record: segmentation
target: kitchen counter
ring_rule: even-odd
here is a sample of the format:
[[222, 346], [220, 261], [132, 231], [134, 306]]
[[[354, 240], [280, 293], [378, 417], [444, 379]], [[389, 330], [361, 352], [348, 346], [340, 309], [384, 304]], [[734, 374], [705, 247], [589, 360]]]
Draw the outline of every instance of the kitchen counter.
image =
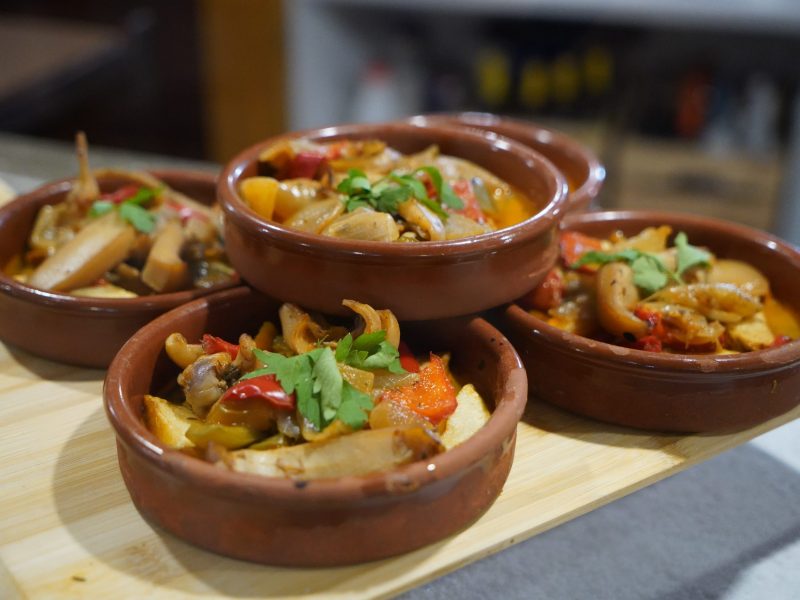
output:
[[[728, 600], [797, 598], [800, 583], [800, 419], [786, 425], [711, 460], [431, 582], [402, 596], [409, 600], [443, 598], [669, 598], [724, 598]], [[70, 145], [0, 134], [0, 177], [21, 193], [43, 180], [70, 176], [77, 169]], [[93, 148], [90, 155], [93, 166], [162, 167], [186, 166], [214, 171], [216, 165]], [[0, 567], [0, 590], [4, 581], [4, 571]]]

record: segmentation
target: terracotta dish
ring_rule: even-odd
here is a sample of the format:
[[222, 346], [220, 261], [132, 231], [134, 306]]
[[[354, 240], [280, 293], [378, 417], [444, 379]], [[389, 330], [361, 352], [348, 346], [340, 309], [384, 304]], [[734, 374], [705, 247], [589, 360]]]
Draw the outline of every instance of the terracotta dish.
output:
[[[502, 315], [502, 328], [520, 351], [531, 381], [531, 392], [538, 397], [576, 413], [607, 422], [645, 429], [675, 432], [724, 432], [746, 428], [788, 411], [800, 402], [800, 341], [792, 341], [782, 346], [732, 355], [689, 355], [657, 353], [620, 347], [562, 331], [532, 316], [517, 305], [510, 305]], [[775, 237], [757, 230], [716, 219], [664, 212], [633, 211], [575, 214], [565, 220], [561, 228], [603, 238], [617, 229], [630, 236], [651, 225], [670, 225], [674, 232], [684, 231], [693, 244], [707, 247], [719, 257], [743, 260], [760, 270], [769, 279], [773, 295], [797, 311], [800, 307], [800, 251]]]
[[[32, 353], [53, 360], [86, 367], [105, 368], [128, 338], [143, 325], [162, 313], [205, 294], [211, 290], [200, 289], [126, 299], [88, 298], [40, 290], [18, 282], [0, 271], [0, 339]], [[24, 248], [39, 207], [62, 201], [71, 187], [73, 179], [64, 179], [43, 186], [14, 200], [0, 209], [0, 265], [4, 265]], [[158, 171], [153, 174], [175, 189], [203, 203], [212, 204], [215, 200], [215, 175], [189, 171]], [[116, 189], [125, 182], [106, 177], [100, 180], [101, 189], [106, 192]], [[229, 283], [216, 286], [215, 290], [238, 285], [238, 278]]]
[[450, 124], [494, 132], [522, 143], [536, 151], [549, 160], [566, 178], [570, 191], [566, 210], [571, 212], [588, 210], [592, 206], [604, 183], [606, 174], [606, 170], [592, 151], [572, 138], [555, 130], [544, 127], [531, 122], [503, 117], [489, 113], [466, 112], [453, 114], [434, 114], [411, 117], [410, 122], [418, 124]]
[[147, 325], [125, 345], [110, 367], [103, 391], [107, 413], [116, 432], [120, 469], [135, 505], [145, 518], [193, 544], [229, 556], [267, 564], [293, 566], [326, 566], [350, 564], [397, 555], [429, 544], [463, 529], [488, 509], [501, 490], [511, 466], [516, 438], [516, 425], [523, 412], [527, 390], [526, 375], [513, 348], [499, 332], [480, 318], [403, 325], [404, 339], [432, 350], [453, 349], [452, 369], [474, 383], [494, 412], [486, 425], [461, 445], [427, 461], [414, 463], [387, 473], [303, 482], [224, 470], [184, 453], [162, 447], [143, 421], [143, 396], [174, 378], [179, 372], [162, 349], [169, 333], [180, 332], [192, 342], [206, 332], [230, 338], [242, 331], [256, 329], [264, 318], [274, 318], [278, 303], [242, 287], [211, 295], [180, 307]]
[[262, 219], [245, 204], [238, 192], [240, 180], [255, 175], [259, 153], [286, 138], [273, 138], [245, 150], [225, 167], [219, 182], [219, 198], [226, 215], [226, 246], [232, 264], [247, 282], [268, 295], [331, 314], [345, 314], [340, 301], [350, 296], [368, 304], [389, 308], [402, 320], [421, 320], [468, 314], [501, 304], [517, 297], [534, 287], [556, 261], [557, 252], [555, 231], [566, 200], [566, 185], [562, 176], [541, 156], [516, 142], [488, 134], [443, 127], [423, 127], [396, 123], [340, 126], [292, 134], [318, 141], [349, 139], [380, 139], [403, 153], [412, 153], [437, 143], [443, 153], [471, 160], [519, 189], [541, 208], [536, 215], [514, 226], [465, 239], [418, 243], [394, 243], [350, 240], [305, 233]]

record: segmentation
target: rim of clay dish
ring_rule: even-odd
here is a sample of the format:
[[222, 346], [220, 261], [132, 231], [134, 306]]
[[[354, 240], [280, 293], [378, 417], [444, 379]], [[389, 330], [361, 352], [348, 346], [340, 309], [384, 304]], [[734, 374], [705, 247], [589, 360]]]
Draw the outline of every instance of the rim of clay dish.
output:
[[[539, 335], [563, 352], [579, 355], [588, 360], [597, 360], [640, 368], [688, 373], [698, 372], [721, 374], [763, 372], [782, 369], [800, 360], [800, 340], [794, 340], [782, 346], [731, 355], [690, 355], [657, 353], [625, 348], [561, 330], [535, 317], [514, 303], [507, 309], [509, 317], [530, 331], [530, 335]], [[720, 219], [683, 213], [660, 211], [635, 211], [609, 211], [571, 215], [561, 224], [561, 230], [570, 230], [582, 224], [595, 223], [609, 223], [609, 234], [613, 224], [629, 221], [646, 221], [652, 224], [666, 224], [674, 227], [689, 226], [719, 231], [731, 237], [737, 237], [748, 243], [763, 246], [776, 255], [776, 259], [789, 261], [800, 278], [800, 250], [772, 235], [753, 228]]]
[[[0, 271], [0, 291], [18, 299], [43, 306], [54, 306], [78, 313], [87, 313], [100, 314], [160, 310], [165, 310], [190, 301], [202, 296], [240, 284], [238, 274], [229, 282], [221, 283], [209, 289], [196, 289], [132, 298], [100, 298], [82, 297], [39, 289], [20, 282]], [[0, 209], [0, 236], [3, 226], [12, 215], [29, 210], [31, 205], [39, 204], [46, 198], [69, 192], [76, 178], [70, 177], [47, 183], [11, 201]], [[214, 174], [197, 171], [176, 169], [174, 170], [149, 170], [148, 173], [175, 188], [180, 188], [182, 183], [207, 184], [214, 190], [217, 178]]]
[[[465, 443], [425, 461], [419, 461], [388, 472], [359, 477], [351, 476], [334, 479], [309, 480], [298, 486], [295, 480], [228, 471], [176, 450], [162, 447], [145, 426], [142, 416], [134, 411], [123, 392], [126, 380], [137, 375], [129, 371], [130, 356], [141, 351], [141, 346], [176, 318], [195, 314], [201, 318], [209, 310], [209, 297], [204, 297], [176, 308], [145, 326], [128, 341], [111, 364], [104, 386], [104, 399], [106, 412], [118, 436], [127, 446], [162, 470], [171, 473], [192, 485], [201, 486], [216, 494], [261, 498], [265, 497], [291, 502], [348, 501], [366, 497], [404, 495], [405, 491], [389, 492], [392, 481], [411, 482], [410, 493], [426, 485], [455, 475], [488, 456], [499, 442], [514, 435], [516, 426], [523, 413], [527, 399], [527, 379], [518, 355], [501, 333], [483, 319], [476, 317], [466, 325], [482, 338], [499, 340], [492, 344], [498, 351], [500, 385], [496, 387], [496, 406], [489, 421]], [[218, 302], [244, 300], [253, 292], [248, 288], [241, 287], [216, 293], [212, 299]]]
[[[563, 175], [543, 156], [520, 143], [491, 132], [474, 130], [465, 130], [444, 126], [421, 126], [408, 123], [393, 122], [373, 124], [349, 124], [302, 131], [273, 137], [248, 148], [232, 159], [223, 169], [218, 184], [218, 197], [228, 219], [248, 231], [266, 235], [275, 241], [331, 254], [390, 257], [462, 256], [483, 253], [511, 243], [522, 243], [541, 235], [559, 221], [566, 207], [568, 188]], [[495, 231], [462, 239], [412, 244], [349, 240], [303, 232], [263, 219], [244, 202], [238, 193], [237, 186], [244, 169], [256, 161], [261, 152], [281, 141], [302, 138], [308, 138], [321, 141], [368, 135], [380, 138], [393, 132], [417, 135], [433, 144], [438, 139], [476, 145], [489, 145], [493, 152], [513, 153], [552, 190], [547, 204], [531, 217], [515, 225]]]

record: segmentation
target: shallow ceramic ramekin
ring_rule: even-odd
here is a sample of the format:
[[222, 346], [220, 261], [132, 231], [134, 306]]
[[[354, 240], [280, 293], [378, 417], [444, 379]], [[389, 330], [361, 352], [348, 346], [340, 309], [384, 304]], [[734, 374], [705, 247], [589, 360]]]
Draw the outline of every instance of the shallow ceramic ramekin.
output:
[[[800, 340], [778, 347], [733, 355], [685, 355], [648, 352], [616, 346], [565, 332], [549, 325], [515, 304], [503, 311], [501, 328], [520, 352], [529, 376], [531, 394], [576, 413], [607, 422], [645, 429], [674, 432], [727, 432], [749, 427], [790, 410], [800, 402]], [[685, 231], [692, 244], [707, 247], [719, 257], [743, 260], [758, 268], [769, 279], [774, 297], [800, 311], [800, 250], [767, 233], [725, 221], [692, 215], [650, 211], [589, 213], [572, 215], [564, 221], [562, 228], [604, 238], [617, 229], [630, 236], [649, 226], [670, 225], [674, 233]]]
[[504, 117], [489, 113], [473, 112], [420, 115], [409, 118], [410, 122], [422, 125], [427, 124], [447, 124], [491, 131], [524, 144], [538, 152], [552, 163], [565, 177], [569, 186], [569, 196], [566, 208], [567, 212], [581, 212], [592, 208], [605, 180], [606, 172], [596, 155], [588, 148], [569, 136], [555, 130], [544, 127], [528, 121]]
[[[567, 187], [562, 175], [543, 157], [523, 145], [488, 132], [464, 131], [448, 127], [424, 127], [401, 123], [338, 126], [273, 138], [245, 150], [225, 166], [219, 181], [219, 200], [226, 214], [226, 246], [232, 264], [248, 283], [268, 295], [331, 314], [345, 314], [341, 299], [353, 296], [373, 305], [391, 308], [401, 320], [424, 320], [468, 314], [507, 302], [534, 288], [556, 261], [558, 251], [555, 233], [566, 201]], [[439, 242], [395, 243], [348, 240], [306, 233], [265, 220], [250, 209], [237, 192], [241, 179], [257, 174], [257, 157], [267, 148], [288, 137], [303, 137], [322, 142], [350, 139], [380, 139], [402, 152], [413, 153], [437, 143], [442, 153], [468, 159], [488, 169], [532, 198], [541, 209], [534, 216], [512, 227], [469, 238]]]
[[[52, 360], [85, 367], [105, 368], [128, 338], [143, 325], [159, 315], [205, 294], [237, 285], [238, 278], [210, 289], [192, 290], [128, 299], [85, 298], [37, 289], [16, 281], [0, 269], [0, 339], [29, 352]], [[23, 252], [38, 211], [42, 206], [62, 201], [75, 181], [71, 178], [48, 183], [0, 208], [0, 265], [6, 265], [12, 257]], [[174, 189], [210, 206], [215, 200], [216, 176], [201, 172], [175, 170], [151, 172]], [[102, 192], [112, 191], [128, 182], [124, 179], [105, 177], [99, 181]]]
[[465, 443], [428, 461], [414, 463], [386, 473], [304, 482], [231, 472], [162, 445], [143, 423], [143, 396], [179, 374], [162, 349], [168, 334], [179, 331], [191, 341], [208, 332], [233, 340], [243, 331], [255, 331], [263, 320], [275, 318], [277, 303], [243, 287], [208, 296], [178, 308], [146, 325], [123, 347], [109, 369], [104, 388], [105, 410], [116, 432], [120, 468], [134, 504], [145, 518], [191, 543], [227, 556], [273, 565], [300, 566], [331, 566], [357, 563], [397, 555], [429, 544], [462, 530], [486, 511], [501, 491], [513, 459], [517, 424], [525, 407], [527, 392], [526, 375], [513, 348], [498, 331], [479, 317], [400, 326], [403, 337], [415, 350], [452, 351], [451, 366], [463, 382], [473, 382], [493, 411], [489, 422]]

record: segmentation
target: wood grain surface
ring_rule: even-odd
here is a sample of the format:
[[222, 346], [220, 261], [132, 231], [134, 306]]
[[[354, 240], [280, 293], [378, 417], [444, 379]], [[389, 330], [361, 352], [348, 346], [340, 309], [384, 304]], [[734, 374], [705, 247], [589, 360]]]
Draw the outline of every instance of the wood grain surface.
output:
[[531, 403], [519, 430], [516, 460], [502, 495], [486, 515], [463, 533], [402, 557], [352, 567], [308, 570], [265, 567], [224, 558], [195, 548], [147, 524], [134, 509], [118, 471], [113, 434], [103, 412], [101, 394], [103, 372], [74, 368], [49, 362], [0, 344], [0, 593], [0, 598], [72, 598], [285, 597], [370, 598], [391, 596], [548, 529], [703, 460], [800, 416], [800, 408], [748, 431], [722, 436], [666, 436], [651, 435], [588, 421], [538, 403]]

